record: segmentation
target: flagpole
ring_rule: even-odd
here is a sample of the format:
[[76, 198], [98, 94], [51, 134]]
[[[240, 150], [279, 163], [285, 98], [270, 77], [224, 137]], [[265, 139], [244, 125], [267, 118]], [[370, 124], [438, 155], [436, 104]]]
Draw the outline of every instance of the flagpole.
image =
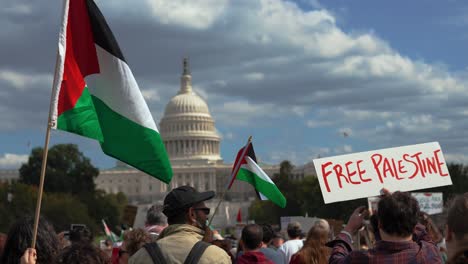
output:
[[[51, 120], [51, 107], [50, 106], [46, 133], [44, 146], [43, 153], [41, 169], [40, 182], [38, 191], [38, 195], [36, 204], [35, 217], [33, 233], [31, 248], [35, 248], [39, 221], [40, 216], [41, 206], [45, 176], [46, 169], [50, 137], [51, 129], [54, 124]], [[57, 52], [56, 64], [53, 83], [54, 88], [56, 81], [57, 67], [57, 63], [59, 59], [59, 53]], [[52, 95], [50, 105], [52, 105]]]
[[248, 147], [252, 140], [252, 136], [249, 136], [248, 140], [246, 144], [240, 157], [239, 161], [235, 166], [230, 178], [228, 184], [223, 192], [219, 201], [209, 221], [208, 226], [210, 226], [214, 218], [215, 214], [216, 214], [221, 203], [224, 199], [225, 195], [227, 192], [232, 182], [240, 169], [241, 161], [245, 155], [247, 151], [247, 147]]
[[43, 190], [47, 160], [48, 152], [48, 148], [50, 137], [51, 126], [50, 117], [49, 117], [46, 134], [44, 147], [43, 154], [41, 170], [40, 181], [38, 192], [35, 215], [34, 228], [32, 241], [31, 248], [35, 248], [38, 228], [40, 213]]
[[35, 248], [36, 244], [39, 221], [40, 216], [41, 206], [45, 176], [49, 146], [51, 129], [56, 126], [55, 125], [56, 120], [52, 120], [52, 103], [56, 95], [58, 94], [54, 94], [54, 90], [56, 86], [60, 85], [59, 80], [57, 80], [57, 73], [60, 67], [60, 72], [63, 73], [63, 58], [61, 61], [61, 55], [64, 57], [65, 50], [60, 45], [61, 43], [65, 42], [65, 39], [61, 39], [65, 34], [67, 21], [69, 4], [69, 0], [63, 0], [63, 6], [62, 23], [59, 36], [59, 46], [56, 53], [56, 61], [54, 73], [54, 78], [52, 84], [52, 89], [49, 108], [49, 112], [43, 152], [40, 180], [36, 205], [34, 227], [32, 236], [31, 248]]

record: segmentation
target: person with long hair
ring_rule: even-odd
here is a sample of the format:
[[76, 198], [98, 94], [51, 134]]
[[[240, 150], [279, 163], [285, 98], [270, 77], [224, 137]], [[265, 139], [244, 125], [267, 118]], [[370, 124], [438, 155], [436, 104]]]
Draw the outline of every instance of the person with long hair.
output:
[[[34, 217], [28, 216], [19, 219], [13, 224], [8, 233], [3, 255], [1, 259], [0, 263], [5, 264], [17, 264], [23, 255], [31, 245], [33, 235]], [[56, 262], [56, 258], [60, 251], [59, 241], [55, 232], [51, 224], [45, 219], [41, 217], [38, 225], [36, 246], [35, 249], [37, 253], [37, 260], [34, 260], [39, 264], [52, 264]]]
[[293, 255], [291, 259], [290, 264], [327, 264], [331, 251], [331, 249], [325, 245], [328, 241], [330, 229], [328, 222], [322, 219], [314, 223], [314, 224], [309, 231], [304, 245], [297, 253]]

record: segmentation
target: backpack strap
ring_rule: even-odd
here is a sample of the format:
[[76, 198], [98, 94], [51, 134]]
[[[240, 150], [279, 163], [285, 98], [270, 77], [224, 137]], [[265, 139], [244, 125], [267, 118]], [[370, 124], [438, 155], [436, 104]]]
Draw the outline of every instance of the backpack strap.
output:
[[143, 246], [149, 254], [154, 264], [166, 264], [166, 261], [162, 254], [162, 252], [160, 248], [155, 241], [150, 243], [148, 243]]
[[204, 241], [198, 241], [192, 248], [189, 254], [185, 260], [184, 264], [197, 264], [202, 255], [208, 246], [212, 245]]

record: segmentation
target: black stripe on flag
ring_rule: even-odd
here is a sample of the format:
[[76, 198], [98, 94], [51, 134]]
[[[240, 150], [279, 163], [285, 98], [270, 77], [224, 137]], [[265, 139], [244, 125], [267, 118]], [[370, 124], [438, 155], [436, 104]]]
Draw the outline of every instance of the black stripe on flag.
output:
[[247, 156], [248, 156], [256, 163], [257, 163], [256, 156], [253, 148], [253, 144], [250, 143], [248, 147], [248, 149], [246, 155]]
[[108, 52], [114, 56], [125, 62], [125, 59], [112, 32], [109, 27], [104, 17], [99, 9], [93, 0], [86, 0], [89, 17], [90, 18], [91, 26], [95, 43]]

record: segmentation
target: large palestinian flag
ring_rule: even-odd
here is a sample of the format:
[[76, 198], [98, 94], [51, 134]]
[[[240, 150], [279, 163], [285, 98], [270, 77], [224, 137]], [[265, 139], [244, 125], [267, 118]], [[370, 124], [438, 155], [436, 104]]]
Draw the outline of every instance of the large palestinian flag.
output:
[[[228, 189], [232, 186], [234, 179], [244, 181], [250, 183], [255, 189], [261, 200], [270, 200], [277, 205], [285, 209], [286, 203], [286, 199], [277, 187], [266, 173], [260, 168], [256, 162], [256, 158], [252, 143], [250, 141], [247, 145], [238, 152], [232, 171], [235, 176], [229, 183]], [[237, 174], [234, 170], [238, 169]]]
[[129, 67], [115, 39], [102, 14], [92, 0], [69, 0], [65, 2], [64, 13], [59, 38], [58, 54], [54, 87], [52, 92], [51, 117], [52, 127], [98, 140], [104, 153], [128, 164], [167, 183], [172, 179], [172, 171], [165, 148], [152, 116]]

